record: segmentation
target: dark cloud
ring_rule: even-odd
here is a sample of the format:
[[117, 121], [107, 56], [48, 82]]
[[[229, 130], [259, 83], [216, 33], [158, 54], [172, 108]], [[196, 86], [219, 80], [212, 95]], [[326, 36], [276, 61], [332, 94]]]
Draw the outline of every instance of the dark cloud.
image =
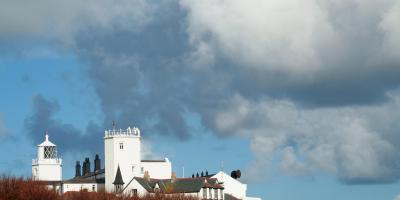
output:
[[[95, 34], [77, 40], [76, 51], [88, 64], [86, 72], [100, 100], [105, 117], [105, 125], [114, 119], [123, 127], [131, 123], [140, 124], [147, 134], [171, 135], [180, 138], [189, 138], [192, 134], [185, 114], [196, 113], [206, 129], [222, 136], [239, 136], [251, 139], [256, 161], [248, 171], [248, 181], [264, 177], [260, 173], [268, 165], [273, 154], [284, 154], [282, 162], [283, 169], [301, 173], [322, 170], [335, 175], [344, 183], [355, 184], [382, 183], [393, 182], [399, 178], [398, 165], [394, 163], [397, 144], [385, 138], [393, 135], [396, 126], [390, 126], [390, 130], [383, 131], [376, 127], [369, 127], [374, 121], [370, 114], [374, 109], [385, 111], [395, 107], [396, 98], [387, 94], [400, 86], [398, 63], [380, 54], [385, 35], [375, 28], [358, 37], [359, 30], [378, 25], [379, 21], [355, 21], [351, 29], [340, 29], [349, 26], [345, 20], [323, 17], [321, 8], [311, 3], [303, 9], [296, 9], [282, 15], [270, 16], [288, 27], [302, 25], [310, 29], [301, 31], [282, 28], [279, 23], [265, 24], [252, 18], [275, 7], [266, 4], [254, 10], [238, 2], [216, 5], [209, 2], [192, 2], [182, 1], [179, 7], [173, 3], [161, 8], [162, 14], [153, 16], [153, 21], [139, 31], [116, 30], [111, 34]], [[246, 20], [236, 21], [228, 17], [232, 13], [238, 13]], [[349, 17], [361, 15], [362, 11], [349, 13]], [[297, 156], [309, 158], [302, 164]], [[310, 18], [316, 18], [315, 23], [308, 24]], [[371, 12], [375, 20], [380, 13]], [[284, 21], [296, 17], [299, 21]], [[398, 115], [389, 115], [397, 120]], [[348, 121], [341, 116], [349, 116]], [[265, 35], [258, 32], [270, 33]]]
[[161, 10], [159, 14], [155, 15], [156, 20], [139, 32], [135, 31], [117, 30], [111, 34], [93, 34], [78, 40], [76, 48], [80, 52], [79, 56], [89, 64], [85, 72], [89, 78], [100, 100], [102, 109], [105, 115], [105, 126], [115, 120], [119, 126], [124, 127], [133, 123], [140, 124], [147, 134], [157, 134], [174, 136], [183, 140], [191, 136], [183, 116], [187, 111], [183, 100], [190, 92], [187, 84], [190, 80], [181, 57], [187, 49], [186, 42], [187, 38], [179, 18], [184, 17], [184, 13], [180, 11], [175, 3], [167, 9]]
[[25, 127], [29, 136], [34, 144], [39, 144], [43, 141], [45, 132], [48, 131], [51, 141], [57, 144], [58, 148], [61, 153], [86, 151], [98, 153], [102, 155], [103, 153], [103, 144], [102, 135], [104, 130], [92, 122], [89, 123], [85, 132], [83, 132], [71, 124], [64, 123], [60, 120], [57, 119], [53, 116], [59, 111], [60, 107], [57, 101], [52, 101], [45, 99], [41, 94], [33, 96], [32, 101], [32, 114], [25, 119]]
[[[352, 184], [382, 183], [393, 182], [399, 178], [397, 123], [400, 116], [392, 111], [398, 110], [400, 77], [399, 42], [399, 2], [388, 0], [383, 3], [371, 1], [361, 3], [350, 1], [309, 1], [300, 3], [292, 1], [260, 1], [257, 7], [247, 1], [188, 1], [182, 0], [163, 3], [136, 1], [132, 4], [125, 2], [121, 14], [116, 4], [107, 9], [109, 4], [96, 4], [93, 10], [82, 16], [88, 10], [78, 2], [67, 3], [69, 12], [53, 13], [47, 9], [30, 23], [37, 26], [16, 26], [24, 23], [17, 18], [14, 25], [0, 33], [0, 39], [15, 32], [22, 32], [36, 37], [44, 35], [37, 27], [43, 27], [48, 17], [61, 23], [47, 39], [74, 52], [85, 67], [83, 71], [93, 87], [104, 115], [103, 127], [108, 127], [114, 119], [120, 127], [139, 125], [147, 135], [156, 134], [186, 139], [194, 135], [187, 115], [196, 114], [206, 130], [225, 137], [236, 136], [249, 138], [256, 160], [247, 172], [249, 180], [264, 177], [260, 175], [269, 164], [274, 154], [282, 154], [281, 165], [284, 171], [307, 173], [323, 171], [333, 174], [341, 181]], [[64, 150], [84, 149], [99, 150], [101, 137], [93, 135], [102, 133], [96, 123], [90, 123], [85, 132], [54, 118], [54, 113], [60, 109], [57, 102], [49, 101], [38, 95], [33, 98], [33, 114], [26, 119], [26, 126], [35, 142], [40, 142], [46, 126]], [[0, 20], [0, 24], [9, 24], [8, 20]], [[89, 138], [100, 138], [96, 142]]]

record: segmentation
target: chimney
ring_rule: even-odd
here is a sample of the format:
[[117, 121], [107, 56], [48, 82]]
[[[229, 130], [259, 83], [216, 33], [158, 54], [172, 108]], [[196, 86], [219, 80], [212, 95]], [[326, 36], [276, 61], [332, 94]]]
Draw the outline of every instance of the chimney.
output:
[[86, 172], [87, 165], [86, 160], [82, 162], [82, 176], [84, 176]]
[[207, 170], [206, 169], [205, 176], [208, 176], [209, 175]]
[[201, 175], [201, 177], [204, 177], [204, 174], [202, 170]]
[[98, 154], [96, 154], [94, 162], [94, 170], [95, 172], [100, 170], [101, 168], [101, 160], [99, 158]]
[[81, 166], [79, 161], [76, 161], [76, 165], [75, 168], [76, 172], [75, 173], [75, 177], [80, 177], [81, 175]]
[[86, 167], [85, 168], [85, 174], [84, 172], [85, 175], [90, 173], [90, 162], [89, 158], [85, 158]]
[[143, 178], [148, 181], [150, 180], [150, 176], [148, 171], [145, 171], [144, 173], [144, 177]]
[[176, 178], [176, 173], [174, 172], [172, 172], [171, 177], [171, 182], [175, 182], [177, 177]]

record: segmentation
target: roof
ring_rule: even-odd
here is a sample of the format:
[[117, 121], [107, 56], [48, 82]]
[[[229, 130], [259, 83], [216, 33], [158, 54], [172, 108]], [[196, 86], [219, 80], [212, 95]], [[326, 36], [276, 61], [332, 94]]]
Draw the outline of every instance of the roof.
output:
[[230, 194], [224, 193], [224, 199], [227, 200], [242, 200], [238, 198], [237, 198]]
[[68, 183], [72, 184], [77, 183], [81, 184], [82, 183], [94, 183], [103, 184], [105, 183], [105, 179], [103, 178], [97, 179], [93, 177], [88, 178], [82, 177], [75, 177], [72, 179], [70, 179], [66, 181], [63, 182], [68, 184]]
[[165, 193], [188, 193], [199, 192], [203, 188], [210, 188], [223, 189], [222, 185], [218, 183], [217, 179], [213, 178], [207, 178], [203, 177], [195, 178], [176, 178], [175, 180], [171, 179], [148, 179], [137, 177], [133, 178], [144, 188], [150, 193], [154, 193], [154, 188], [157, 183], [160, 188], [160, 192]]
[[122, 185], [124, 184], [121, 173], [119, 165], [118, 166], [114, 182], [112, 183], [115, 185]]
[[97, 176], [105, 173], [105, 169], [101, 169], [95, 172], [92, 172], [83, 176], [75, 177], [71, 179], [64, 181], [64, 183], [99, 183], [99, 184], [103, 183], [103, 184], [105, 183], [105, 179], [103, 178], [96, 178]]
[[38, 147], [45, 146], [57, 146], [51, 142], [50, 142], [48, 138], [49, 138], [48, 134], [46, 134], [45, 137], [45, 141], [38, 145]]
[[141, 160], [141, 162], [166, 162], [166, 160]]

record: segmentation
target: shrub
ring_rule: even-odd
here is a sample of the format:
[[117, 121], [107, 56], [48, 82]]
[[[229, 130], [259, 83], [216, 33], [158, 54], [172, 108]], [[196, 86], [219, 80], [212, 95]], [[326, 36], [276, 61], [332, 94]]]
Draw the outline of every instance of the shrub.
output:
[[18, 178], [7, 176], [2, 176], [0, 180], [0, 200], [60, 200], [60, 197], [55, 191], [47, 189], [47, 187], [39, 182], [30, 180], [26, 180], [22, 178]]
[[78, 192], [68, 192], [62, 195], [59, 194], [55, 191], [48, 188], [43, 182], [27, 179], [21, 178], [23, 177], [17, 178], [4, 175], [0, 177], [0, 200], [197, 200], [197, 198], [191, 197], [186, 197], [182, 195], [176, 194], [171, 195], [171, 194], [164, 195], [162, 194], [152, 195], [148, 195], [140, 197], [136, 196], [127, 196], [119, 195], [112, 193], [108, 193], [103, 191], [97, 192], [80, 191]]

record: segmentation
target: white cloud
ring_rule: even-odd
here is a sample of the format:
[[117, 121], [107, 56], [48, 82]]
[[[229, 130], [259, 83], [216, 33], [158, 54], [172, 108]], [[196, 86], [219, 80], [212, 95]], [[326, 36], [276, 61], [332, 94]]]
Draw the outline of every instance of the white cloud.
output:
[[141, 142], [141, 157], [144, 159], [163, 159], [163, 157], [162, 157], [153, 151], [152, 144], [147, 140], [142, 139]]
[[327, 108], [302, 108], [289, 101], [268, 99], [257, 102], [251, 101], [237, 94], [227, 109], [218, 113], [215, 120], [218, 131], [227, 132], [251, 138], [251, 148], [257, 158], [248, 171], [247, 179], [260, 180], [266, 168], [271, 164], [271, 160], [274, 155], [281, 155], [280, 165], [283, 171], [293, 174], [317, 171], [321, 170], [335, 175], [345, 182], [352, 183], [382, 181], [394, 181], [398, 175], [397, 166], [393, 161], [398, 158], [397, 153], [398, 142], [393, 140], [399, 127], [396, 122], [400, 117], [396, 110], [400, 110], [400, 94], [388, 94], [390, 101], [382, 105], [370, 106]]
[[[202, 55], [205, 61], [216, 55], [220, 55], [245, 68], [261, 70], [269, 73], [273, 72], [286, 74], [290, 78], [308, 81], [318, 78], [321, 73], [329, 76], [332, 70], [345, 70], [381, 67], [384, 58], [389, 54], [398, 59], [399, 29], [397, 25], [400, 21], [398, 15], [399, 7], [394, 0], [378, 1], [352, 1], [308, 0], [299, 2], [290, 0], [266, 0], [243, 1], [239, 0], [223, 1], [206, 0], [202, 1], [181, 0], [181, 6], [188, 11], [187, 30], [197, 63]], [[204, 46], [213, 48], [213, 50], [204, 51]]]
[[318, 34], [323, 34], [325, 38], [330, 38], [334, 39], [334, 34], [330, 26], [326, 21], [324, 14], [315, 1], [310, 0], [301, 2], [293, 1], [245, 1], [236, 0], [232, 1], [180, 1], [183, 6], [189, 10], [188, 23], [188, 31], [192, 44], [201, 48], [205, 41], [215, 44], [222, 52], [226, 56], [238, 62], [250, 67], [263, 68], [267, 67], [273, 69], [288, 68], [288, 70], [300, 71], [315, 69], [318, 65], [319, 61], [315, 46], [318, 39]]

